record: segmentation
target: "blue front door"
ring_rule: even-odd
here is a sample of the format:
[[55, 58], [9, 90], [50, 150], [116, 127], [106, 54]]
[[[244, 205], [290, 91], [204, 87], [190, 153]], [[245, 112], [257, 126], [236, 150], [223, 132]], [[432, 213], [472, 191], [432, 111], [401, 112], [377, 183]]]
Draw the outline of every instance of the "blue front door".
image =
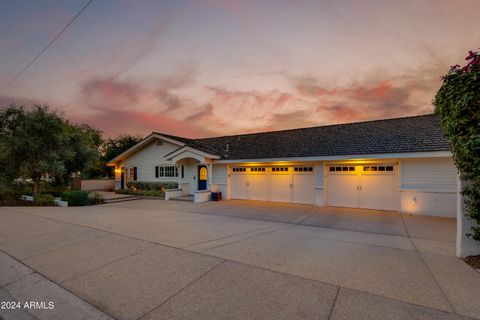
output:
[[198, 190], [206, 190], [207, 188], [207, 170], [206, 166], [199, 166], [198, 169]]

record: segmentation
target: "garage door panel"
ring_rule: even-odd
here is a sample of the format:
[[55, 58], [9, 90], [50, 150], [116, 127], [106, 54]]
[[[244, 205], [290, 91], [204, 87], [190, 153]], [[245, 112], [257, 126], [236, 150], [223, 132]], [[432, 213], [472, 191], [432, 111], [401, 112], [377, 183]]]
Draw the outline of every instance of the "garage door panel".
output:
[[231, 198], [236, 199], [243, 199], [248, 200], [248, 178], [247, 174], [232, 174], [231, 179]]
[[250, 200], [266, 200], [268, 199], [267, 194], [267, 175], [265, 174], [251, 174], [253, 175], [249, 175], [249, 189], [248, 191]]
[[315, 176], [312, 174], [293, 174], [293, 193], [292, 202], [296, 203], [307, 204], [315, 204]]
[[354, 174], [332, 174], [328, 176], [327, 185], [327, 204], [330, 206], [347, 207], [351, 207], [358, 208], [359, 204], [359, 194], [357, 189], [358, 183], [358, 176]]
[[397, 199], [395, 189], [396, 183], [396, 179], [394, 175], [376, 174], [365, 174], [367, 175], [362, 175], [361, 182], [362, 189], [360, 199], [360, 207], [365, 208], [383, 210], [397, 210]]
[[270, 201], [287, 202], [291, 201], [291, 174], [272, 174], [270, 177]]

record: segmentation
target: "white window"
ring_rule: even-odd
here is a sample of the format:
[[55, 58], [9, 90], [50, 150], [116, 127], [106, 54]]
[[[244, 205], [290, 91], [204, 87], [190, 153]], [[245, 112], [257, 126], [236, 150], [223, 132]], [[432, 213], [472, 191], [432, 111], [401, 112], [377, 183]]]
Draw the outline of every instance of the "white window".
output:
[[157, 166], [155, 169], [155, 175], [157, 178], [160, 177], [178, 177], [178, 170], [177, 166], [174, 166], [171, 165], [167, 166]]

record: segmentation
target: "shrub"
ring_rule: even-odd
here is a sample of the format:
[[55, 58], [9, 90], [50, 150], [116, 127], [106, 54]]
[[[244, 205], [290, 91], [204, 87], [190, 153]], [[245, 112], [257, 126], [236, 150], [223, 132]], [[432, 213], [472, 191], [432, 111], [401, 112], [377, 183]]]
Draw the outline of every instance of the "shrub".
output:
[[442, 128], [451, 145], [454, 161], [460, 173], [460, 177], [465, 183], [462, 193], [465, 198], [465, 213], [468, 218], [473, 220], [474, 224], [471, 228], [471, 233], [466, 234], [475, 240], [480, 241], [480, 159], [479, 155], [480, 145], [480, 52], [470, 51], [466, 58], [468, 62], [463, 68], [455, 64], [443, 78], [443, 83], [436, 95], [434, 101], [435, 111], [440, 115]]
[[166, 189], [174, 189], [178, 188], [178, 183], [176, 182], [152, 182], [134, 181], [131, 181], [127, 182], [127, 188], [130, 189], [134, 190], [151, 191], [163, 191]]
[[34, 200], [35, 205], [40, 206], [53, 206], [55, 205], [54, 200], [55, 200], [53, 195], [49, 194], [40, 194], [35, 197]]
[[164, 197], [165, 193], [164, 191], [154, 190], [142, 190], [124, 189], [120, 189], [122, 190], [117, 190], [116, 193], [121, 194], [127, 194], [143, 196], [151, 196]]
[[67, 201], [69, 206], [84, 206], [88, 204], [88, 192], [80, 191], [67, 191], [69, 192], [64, 192], [61, 197], [62, 201]]
[[100, 193], [94, 192], [92, 193], [90, 193], [88, 197], [88, 204], [91, 205], [99, 204], [104, 203], [104, 199], [102, 195]]

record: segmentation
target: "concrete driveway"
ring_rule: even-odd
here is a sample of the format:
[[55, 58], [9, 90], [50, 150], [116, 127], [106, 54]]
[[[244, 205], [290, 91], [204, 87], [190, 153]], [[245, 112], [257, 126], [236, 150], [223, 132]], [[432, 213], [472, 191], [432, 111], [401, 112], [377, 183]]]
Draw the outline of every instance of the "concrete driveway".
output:
[[196, 204], [185, 202], [153, 200], [138, 200], [91, 207], [63, 208], [0, 208], [0, 250], [6, 254], [0, 254], [0, 297], [4, 299], [57, 301], [55, 310], [0, 311], [4, 318], [18, 319], [19, 314], [46, 319], [61, 318], [62, 311], [69, 318], [134, 319], [462, 319], [462, 316], [480, 319], [480, 274], [455, 257], [455, 219], [405, 216], [392, 212], [331, 208], [249, 201], [227, 201]]

